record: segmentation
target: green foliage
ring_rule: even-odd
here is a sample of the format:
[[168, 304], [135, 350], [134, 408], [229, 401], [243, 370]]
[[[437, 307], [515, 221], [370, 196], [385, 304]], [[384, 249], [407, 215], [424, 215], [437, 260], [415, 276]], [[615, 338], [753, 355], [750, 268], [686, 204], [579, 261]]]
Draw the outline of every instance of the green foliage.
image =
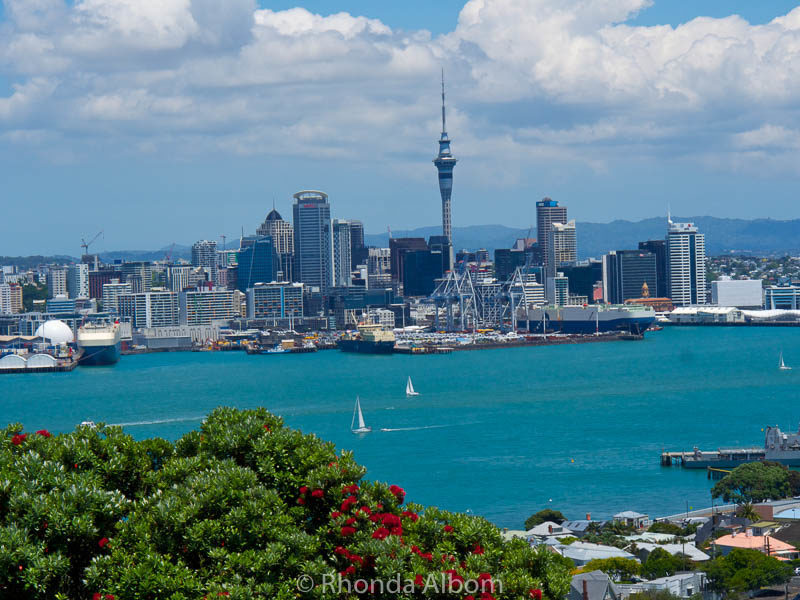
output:
[[560, 524], [567, 520], [565, 516], [560, 511], [551, 509], [544, 509], [532, 515], [526, 520], [524, 525], [526, 530], [528, 530], [546, 521], [551, 521]]
[[612, 557], [605, 559], [595, 559], [588, 562], [582, 569], [585, 572], [599, 570], [605, 573], [615, 581], [626, 580], [630, 580], [635, 576], [640, 574], [642, 565], [636, 560], [619, 557]]
[[642, 576], [649, 580], [672, 575], [678, 571], [686, 568], [691, 563], [687, 559], [672, 555], [662, 548], [655, 548], [648, 556], [642, 567]]
[[712, 491], [712, 498], [722, 497], [726, 502], [743, 503], [761, 502], [768, 499], [779, 499], [787, 497], [791, 494], [791, 487], [789, 481], [788, 470], [780, 465], [769, 464], [756, 462], [740, 465], [713, 486]]
[[648, 532], [655, 533], [659, 533], [671, 535], [678, 537], [687, 537], [693, 534], [697, 531], [699, 525], [696, 523], [692, 523], [682, 527], [674, 523], [663, 521], [653, 523], [648, 529]]
[[725, 593], [733, 592], [742, 593], [770, 585], [783, 584], [791, 578], [793, 573], [792, 567], [757, 550], [745, 549], [734, 549], [726, 556], [721, 556], [707, 563], [703, 567], [707, 574], [709, 585], [712, 590]]
[[736, 514], [739, 517], [748, 519], [753, 522], [760, 520], [760, 515], [756, 511], [752, 503], [750, 502], [745, 502], [737, 507]]
[[[297, 591], [297, 577], [306, 573], [318, 584], [327, 576], [389, 580], [398, 574], [403, 580], [434, 575], [440, 579], [447, 568], [464, 580], [477, 580], [481, 574], [503, 582], [499, 598], [530, 597], [530, 590], [541, 589], [546, 599], [562, 599], [569, 587], [571, 562], [543, 548], [533, 550], [522, 539], [504, 543], [497, 528], [484, 519], [405, 503], [404, 490], [383, 483], [360, 481], [366, 471], [346, 452], [338, 453], [332, 444], [287, 428], [265, 409], [242, 411], [222, 407], [211, 414], [198, 431], [188, 433], [174, 444], [158, 439], [137, 442], [117, 427], [78, 427], [73, 433], [51, 437], [45, 432], [21, 438], [22, 425], [10, 425], [0, 435], [0, 597], [27, 600], [61, 598], [88, 599], [97, 594], [128, 600], [217, 598], [266, 599], [354, 597], [317, 588], [305, 594]], [[421, 587], [405, 598], [423, 598]]]
[[48, 287], [44, 284], [26, 284], [22, 286], [23, 304], [23, 310], [26, 312], [33, 311], [34, 300], [46, 300], [48, 296]]
[[[640, 592], [629, 594], [629, 600], [678, 600], [680, 597], [673, 594], [667, 590], [648, 590]], [[702, 595], [697, 599], [693, 596], [691, 600], [702, 600]]]

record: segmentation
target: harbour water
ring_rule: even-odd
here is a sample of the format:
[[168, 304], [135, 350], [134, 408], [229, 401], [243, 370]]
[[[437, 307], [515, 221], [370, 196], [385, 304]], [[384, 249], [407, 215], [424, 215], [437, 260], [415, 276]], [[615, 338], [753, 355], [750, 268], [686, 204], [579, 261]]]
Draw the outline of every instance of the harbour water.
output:
[[[80, 368], [72, 372], [7, 376], [0, 379], [0, 403], [4, 422], [22, 422], [29, 432], [44, 428], [63, 433], [84, 420], [120, 424], [136, 438], [158, 436], [173, 440], [199, 425], [204, 415], [219, 404], [249, 408], [263, 405], [293, 426], [354, 451], [356, 459], [368, 468], [368, 477], [404, 486], [408, 500], [483, 515], [502, 527], [521, 528], [525, 517], [546, 506], [559, 509], [571, 518], [601, 518], [629, 509], [660, 516], [711, 505], [706, 472], [659, 467], [660, 451], [762, 444], [765, 424], [796, 431], [800, 413], [800, 328], [741, 328], [683, 327], [648, 333], [644, 341], [485, 350], [437, 356], [367, 355], [327, 351], [313, 354], [249, 356], [242, 352], [151, 354], [125, 357], [113, 367]], [[370, 434], [355, 437], [349, 430], [355, 396], [359, 394]], [[421, 395], [407, 400], [404, 389], [409, 374]], [[778, 371], [779, 351], [796, 370]]]

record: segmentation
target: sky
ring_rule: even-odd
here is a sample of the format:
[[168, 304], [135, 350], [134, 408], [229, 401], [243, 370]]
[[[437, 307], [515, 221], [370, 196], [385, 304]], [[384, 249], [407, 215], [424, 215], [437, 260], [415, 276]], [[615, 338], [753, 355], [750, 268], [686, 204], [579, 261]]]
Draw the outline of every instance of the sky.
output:
[[161, 0], [0, 0], [0, 255], [79, 254], [81, 240], [104, 231], [91, 250], [150, 249], [253, 232], [273, 205], [290, 220], [292, 193], [308, 188], [328, 192], [334, 217], [363, 220], [368, 234], [441, 223], [441, 206], [433, 160], [440, 131], [440, 72], [446, 70], [448, 133], [458, 162], [454, 174], [453, 226], [490, 223], [527, 228], [535, 219], [535, 201], [547, 195], [561, 202], [578, 221], [636, 220], [666, 213], [741, 218], [800, 219], [796, 190], [800, 181], [800, 9], [797, 2], [737, 0], [411, 0], [402, 3], [351, 1]]

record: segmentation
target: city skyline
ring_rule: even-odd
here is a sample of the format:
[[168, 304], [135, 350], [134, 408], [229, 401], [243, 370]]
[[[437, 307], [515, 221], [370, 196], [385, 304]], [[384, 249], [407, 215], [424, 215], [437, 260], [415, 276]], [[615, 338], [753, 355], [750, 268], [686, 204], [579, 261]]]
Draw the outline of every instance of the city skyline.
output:
[[288, 199], [299, 189], [325, 189], [337, 218], [362, 220], [368, 233], [441, 223], [441, 199], [429, 169], [439, 127], [438, 102], [440, 69], [447, 71], [450, 127], [461, 163], [452, 212], [453, 227], [490, 223], [520, 226], [534, 222], [535, 202], [547, 195], [570, 207], [579, 222], [633, 221], [662, 214], [669, 204], [679, 214], [789, 219], [800, 216], [794, 197], [797, 175], [792, 48], [800, 38], [800, 9], [785, 1], [757, 7], [740, 2], [711, 2], [698, 9], [685, 2], [634, 0], [616, 3], [501, 0], [446, 2], [407, 18], [394, 9], [346, 1], [332, 8], [311, 1], [307, 9], [237, 0], [222, 15], [176, 0], [148, 8], [128, 0], [75, 4], [52, 1], [34, 10], [21, 0], [5, 0], [0, 25], [0, 174], [4, 181], [2, 209], [6, 223], [0, 254], [75, 254], [81, 238], [104, 230], [93, 251], [154, 247], [252, 232], [274, 201], [281, 214], [289, 213]]

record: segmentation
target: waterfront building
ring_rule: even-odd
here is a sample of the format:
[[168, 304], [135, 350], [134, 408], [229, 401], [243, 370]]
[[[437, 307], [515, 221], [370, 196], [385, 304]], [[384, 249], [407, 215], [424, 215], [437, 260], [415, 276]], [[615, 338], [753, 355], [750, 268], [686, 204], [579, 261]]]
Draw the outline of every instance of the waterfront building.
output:
[[667, 263], [667, 278], [669, 290], [669, 296], [676, 306], [685, 306], [706, 303], [706, 263], [704, 235], [698, 232], [698, 228], [693, 223], [673, 223], [670, 218], [666, 241]]
[[396, 317], [395, 312], [391, 310], [383, 308], [374, 308], [367, 311], [367, 322], [380, 325], [384, 328], [391, 329], [395, 327]]
[[191, 262], [194, 267], [203, 267], [209, 275], [209, 280], [216, 284], [217, 280], [218, 259], [217, 256], [217, 241], [201, 240], [193, 244], [191, 250]]
[[[241, 312], [240, 304], [237, 300], [233, 290], [224, 290], [216, 288], [208, 289], [197, 288], [197, 290], [180, 292], [179, 299], [181, 324], [188, 325], [208, 325], [215, 321], [228, 321], [233, 318], [239, 317]], [[273, 246], [270, 239], [270, 248]]]
[[364, 228], [363, 222], [359, 220], [350, 220], [351, 253], [352, 265], [354, 271], [358, 266], [367, 264], [368, 256], [368, 247], [365, 245]]
[[58, 267], [54, 267], [49, 270], [46, 277], [46, 282], [48, 289], [48, 298], [54, 298], [60, 296], [68, 296], [67, 276], [68, 272], [66, 268]]
[[732, 279], [728, 276], [721, 276], [719, 279], [711, 283], [712, 304], [719, 306], [730, 306], [740, 308], [748, 308], [757, 309], [763, 307], [763, 289], [761, 280], [745, 279]]
[[338, 219], [334, 219], [332, 224], [333, 240], [333, 274], [334, 286], [339, 287], [348, 287], [351, 282], [351, 272], [353, 268], [352, 261], [351, 233], [350, 222]]
[[[541, 264], [547, 265], [548, 253], [548, 238], [552, 223], [567, 223], [567, 207], [559, 206], [558, 201], [555, 201], [548, 197], [546, 197], [541, 200], [536, 202], [537, 226], [537, 240], [538, 246], [541, 250]], [[526, 242], [525, 249], [529, 246]]]
[[171, 265], [167, 267], [167, 283], [170, 291], [177, 292], [182, 291], [190, 286], [190, 273], [192, 269], [189, 265]]
[[277, 258], [272, 238], [268, 236], [246, 236], [241, 239], [241, 246], [239, 252], [239, 262], [236, 275], [236, 289], [243, 292], [252, 287], [257, 283], [266, 283], [276, 279], [277, 265]]
[[453, 250], [451, 242], [446, 236], [435, 235], [429, 237], [428, 244], [429, 249], [434, 252], [439, 252], [442, 258], [442, 273], [445, 273], [452, 268], [452, 262]]
[[121, 281], [126, 282], [131, 284], [132, 293], [141, 293], [150, 292], [152, 285], [152, 267], [151, 262], [141, 261], [123, 263], [121, 268], [122, 274]]
[[563, 264], [573, 264], [577, 259], [576, 230], [575, 221], [573, 220], [566, 223], [561, 223], [555, 222], [551, 223], [547, 244], [547, 251], [545, 255], [545, 261], [546, 273], [548, 277], [553, 277]]
[[119, 315], [130, 318], [132, 326], [137, 329], [156, 327], [170, 327], [180, 324], [178, 294], [170, 291], [153, 291], [140, 293], [122, 294], [116, 297]]
[[67, 285], [68, 293], [70, 298], [89, 298], [89, 265], [84, 263], [77, 263], [69, 266], [67, 270]]
[[278, 282], [258, 283], [247, 290], [247, 318], [273, 320], [294, 320], [303, 318], [303, 283]]
[[294, 194], [293, 214], [294, 220], [295, 262], [295, 280], [304, 284], [308, 288], [318, 288], [321, 295], [326, 296], [333, 284], [333, 246], [330, 205], [328, 201], [328, 195], [322, 192], [306, 190]]
[[421, 296], [427, 297], [432, 294], [436, 286], [436, 280], [443, 276], [443, 259], [441, 251], [423, 250], [404, 252], [403, 279], [403, 293], [404, 297]]
[[547, 277], [546, 282], [546, 299], [549, 304], [557, 306], [565, 306], [569, 304], [569, 287], [568, 280], [562, 272], [558, 272], [554, 277]]
[[764, 308], [767, 310], [781, 309], [786, 310], [800, 310], [800, 286], [794, 285], [787, 282], [782, 282], [777, 285], [771, 285], [764, 288]]
[[46, 309], [48, 313], [58, 314], [67, 313], [76, 313], [76, 301], [74, 298], [70, 298], [65, 294], [61, 294], [53, 298], [47, 299], [46, 304]]
[[295, 251], [295, 237], [294, 228], [292, 224], [283, 220], [280, 214], [273, 208], [267, 215], [265, 221], [256, 229], [256, 234], [260, 236], [268, 236], [272, 238], [277, 260], [276, 272], [276, 279], [283, 281], [291, 281], [293, 277], [293, 266]]
[[120, 280], [121, 276], [120, 271], [114, 268], [104, 268], [99, 270], [89, 271], [88, 275], [89, 289], [89, 297], [98, 300], [102, 300], [103, 296], [103, 285], [110, 283], [114, 279]]
[[390, 248], [390, 269], [392, 282], [396, 284], [401, 285], [404, 279], [404, 256], [407, 252], [418, 251], [428, 251], [428, 246], [424, 238], [392, 238], [389, 240]]
[[[452, 155], [450, 145], [451, 141], [447, 135], [446, 127], [444, 75], [442, 73], [442, 130], [439, 142], [439, 153], [433, 161], [437, 169], [440, 192], [442, 203], [442, 233], [448, 240], [452, 246], [451, 201], [453, 181], [453, 170], [458, 160]], [[448, 261], [448, 270], [452, 269], [452, 254]]]
[[119, 310], [118, 298], [123, 295], [128, 295], [132, 294], [131, 284], [127, 283], [121, 283], [118, 278], [114, 278], [111, 282], [103, 285], [102, 302], [103, 310], [107, 312], [118, 312]]
[[368, 279], [367, 287], [371, 289], [382, 289], [391, 286], [391, 252], [390, 248], [382, 248], [370, 247], [368, 251], [367, 267]]
[[0, 314], [8, 315], [23, 312], [23, 301], [22, 286], [17, 283], [2, 283], [0, 286]]
[[603, 256], [602, 267], [603, 295], [605, 302], [612, 304], [622, 304], [627, 300], [642, 297], [642, 289], [645, 284], [648, 290], [657, 288], [657, 271], [656, 256], [652, 253], [640, 250], [620, 250], [615, 252], [613, 251]]
[[656, 287], [650, 290], [651, 296], [658, 297], [668, 297], [667, 270], [667, 263], [666, 240], [662, 239], [660, 240], [651, 240], [639, 242], [638, 246], [639, 250], [648, 251], [655, 255], [656, 259]]
[[[570, 292], [580, 296], [584, 296], [590, 299], [594, 302], [595, 286], [599, 283], [602, 289], [603, 273], [603, 262], [591, 258], [590, 260], [577, 263], [573, 265], [567, 265], [560, 267], [560, 271], [567, 277]], [[602, 301], [602, 294], [598, 300]]]

